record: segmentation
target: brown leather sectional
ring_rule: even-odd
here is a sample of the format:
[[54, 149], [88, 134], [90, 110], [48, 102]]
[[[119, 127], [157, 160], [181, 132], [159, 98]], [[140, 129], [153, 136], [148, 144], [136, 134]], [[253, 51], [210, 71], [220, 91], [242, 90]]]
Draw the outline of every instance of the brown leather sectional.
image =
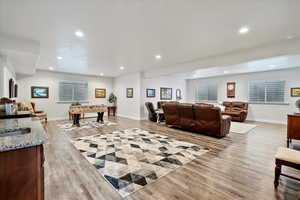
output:
[[197, 104], [177, 103], [166, 103], [162, 105], [166, 121], [166, 124], [187, 130], [202, 133], [219, 137], [223, 137], [229, 134], [230, 127], [231, 121], [231, 117], [226, 115], [222, 115], [220, 108], [206, 105]]
[[223, 106], [225, 106], [225, 110], [222, 114], [226, 115], [230, 115], [232, 117], [232, 121], [244, 122], [246, 120], [248, 112], [248, 103], [244, 102], [223, 102]]

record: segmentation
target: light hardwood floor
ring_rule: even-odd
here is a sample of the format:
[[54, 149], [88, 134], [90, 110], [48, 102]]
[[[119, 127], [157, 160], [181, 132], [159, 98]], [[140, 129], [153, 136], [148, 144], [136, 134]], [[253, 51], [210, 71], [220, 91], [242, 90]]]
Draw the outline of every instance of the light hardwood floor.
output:
[[[49, 121], [45, 127], [50, 142], [45, 147], [45, 155], [46, 159], [45, 168], [45, 190], [46, 200], [117, 200], [121, 198], [111, 185], [105, 181], [103, 177], [90, 165], [70, 143], [70, 139], [82, 136], [93, 135], [97, 133], [104, 133], [115, 130], [122, 130], [135, 127], [153, 131], [190, 142], [201, 145], [210, 149], [208, 153], [182, 167], [175, 170], [166, 176], [136, 192], [126, 198], [128, 200], [184, 200], [217, 199], [247, 199], [251, 200], [274, 199], [300, 199], [300, 183], [286, 178], [282, 177], [277, 191], [273, 188], [274, 170], [274, 156], [276, 151], [279, 146], [285, 146], [286, 126], [273, 124], [250, 122], [246, 123], [256, 123], [257, 127], [247, 134], [240, 134], [232, 133], [223, 139], [219, 139], [194, 133], [182, 131], [177, 129], [170, 128], [147, 121], [138, 121], [121, 118], [110, 117], [110, 121], [116, 122], [118, 126], [107, 126], [98, 128], [97, 132], [82, 131], [78, 132], [74, 131], [67, 134], [61, 132], [57, 125], [57, 121]], [[283, 170], [287, 172], [300, 177], [300, 173], [294, 170], [284, 168]]]

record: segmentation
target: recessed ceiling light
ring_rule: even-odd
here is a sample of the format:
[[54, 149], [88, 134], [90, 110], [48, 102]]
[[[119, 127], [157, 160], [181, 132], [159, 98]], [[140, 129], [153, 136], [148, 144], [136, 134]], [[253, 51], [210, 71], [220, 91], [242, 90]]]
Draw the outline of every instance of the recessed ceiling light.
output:
[[51, 71], [55, 69], [53, 67], [49, 67], [49, 71], [50, 69]]
[[126, 68], [124, 66], [120, 66], [120, 70], [124, 70]]
[[64, 58], [60, 56], [57, 57], [58, 60], [62, 60]]
[[104, 76], [104, 73], [100, 73], [100, 76]]
[[81, 38], [84, 37], [84, 33], [80, 30], [77, 30], [75, 33], [76, 36]]
[[239, 30], [239, 34], [247, 34], [249, 31], [249, 27], [245, 26], [241, 27]]
[[229, 72], [230, 71], [224, 70], [224, 74], [228, 74]]
[[162, 58], [161, 55], [157, 54], [156, 56], [155, 54], [155, 58], [158, 60], [160, 60]]

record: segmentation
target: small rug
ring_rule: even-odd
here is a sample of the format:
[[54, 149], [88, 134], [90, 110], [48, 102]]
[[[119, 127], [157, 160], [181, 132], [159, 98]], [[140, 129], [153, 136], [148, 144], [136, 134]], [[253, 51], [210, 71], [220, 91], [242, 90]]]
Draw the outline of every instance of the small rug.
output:
[[72, 142], [75, 147], [119, 193], [123, 197], [127, 196], [149, 184], [154, 182], [177, 168], [182, 166], [195, 159], [208, 151], [208, 149], [195, 144], [190, 143], [173, 139], [153, 132], [150, 132], [137, 128], [120, 131], [116, 131], [106, 134], [101, 134], [78, 138], [73, 141]]
[[99, 123], [95, 121], [87, 120], [81, 120], [80, 123], [80, 127], [79, 127], [75, 125], [69, 121], [63, 123], [58, 125], [60, 129], [64, 132], [66, 132], [76, 130], [80, 130], [94, 128], [106, 126], [118, 125], [116, 123], [108, 121], [104, 121], [104, 123]]
[[256, 125], [243, 123], [235, 122], [231, 122], [230, 132], [242, 134], [246, 134], [247, 133], [256, 127]]

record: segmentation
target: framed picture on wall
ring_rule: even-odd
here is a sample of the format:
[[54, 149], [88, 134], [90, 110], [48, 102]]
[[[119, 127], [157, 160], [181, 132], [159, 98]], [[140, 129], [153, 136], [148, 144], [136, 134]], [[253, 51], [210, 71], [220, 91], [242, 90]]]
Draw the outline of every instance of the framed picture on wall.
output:
[[176, 100], [181, 100], [182, 98], [181, 90], [180, 89], [176, 89]]
[[154, 98], [155, 96], [155, 89], [146, 89], [146, 97], [149, 98]]
[[172, 88], [160, 88], [160, 99], [163, 100], [172, 100]]
[[31, 98], [49, 98], [49, 87], [33, 86], [31, 88]]
[[227, 85], [227, 98], [235, 98], [236, 83], [234, 82], [228, 82]]
[[126, 97], [129, 98], [133, 98], [133, 88], [127, 88], [126, 91]]
[[300, 97], [300, 88], [291, 88], [291, 97]]
[[102, 88], [95, 88], [95, 98], [106, 98], [106, 89]]

